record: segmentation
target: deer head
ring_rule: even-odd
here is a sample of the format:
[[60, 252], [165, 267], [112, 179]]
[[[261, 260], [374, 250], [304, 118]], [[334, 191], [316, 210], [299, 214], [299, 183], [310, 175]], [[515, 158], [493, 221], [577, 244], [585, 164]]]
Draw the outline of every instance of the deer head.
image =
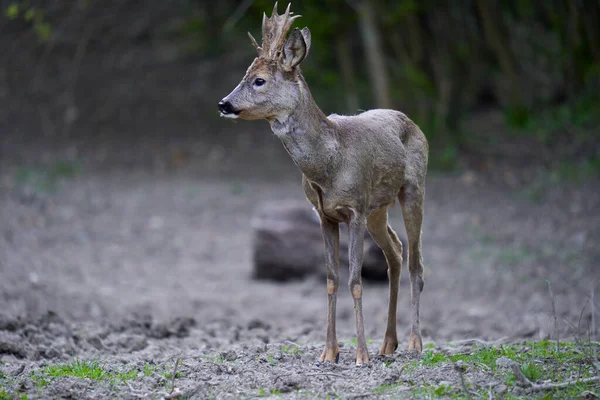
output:
[[230, 118], [240, 118], [249, 120], [262, 119], [273, 120], [291, 113], [297, 105], [302, 95], [302, 89], [298, 80], [300, 73], [299, 65], [308, 53], [311, 41], [310, 31], [306, 27], [301, 30], [295, 28], [286, 40], [286, 36], [294, 20], [300, 16], [291, 16], [290, 4], [283, 15], [278, 15], [276, 2], [270, 19], [264, 13], [262, 24], [262, 43], [261, 47], [248, 32], [253, 45], [257, 49], [258, 55], [251, 64], [242, 80], [234, 90], [218, 103], [220, 116]]

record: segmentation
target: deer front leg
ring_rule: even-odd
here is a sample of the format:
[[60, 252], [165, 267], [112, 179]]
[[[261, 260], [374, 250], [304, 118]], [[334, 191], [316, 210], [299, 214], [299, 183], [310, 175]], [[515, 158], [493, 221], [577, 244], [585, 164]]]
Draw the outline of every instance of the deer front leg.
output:
[[321, 225], [325, 248], [325, 261], [327, 272], [327, 282], [328, 304], [327, 320], [326, 341], [325, 348], [320, 358], [320, 361], [337, 362], [339, 358], [339, 350], [336, 335], [336, 302], [339, 283], [339, 223], [330, 221], [321, 215]]
[[356, 323], [357, 338], [356, 365], [361, 365], [369, 361], [369, 357], [364, 332], [364, 322], [362, 308], [362, 284], [361, 273], [363, 257], [363, 250], [364, 232], [366, 224], [364, 216], [355, 214], [350, 220], [349, 229], [349, 268], [350, 272], [349, 283], [349, 287], [354, 300], [354, 304]]

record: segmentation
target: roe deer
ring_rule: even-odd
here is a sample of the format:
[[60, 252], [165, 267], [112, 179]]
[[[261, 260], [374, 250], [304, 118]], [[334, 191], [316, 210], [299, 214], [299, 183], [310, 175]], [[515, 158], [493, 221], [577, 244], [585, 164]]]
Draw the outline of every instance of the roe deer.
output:
[[402, 264], [402, 244], [388, 222], [387, 210], [399, 198], [407, 232], [411, 298], [412, 326], [408, 348], [420, 353], [422, 349], [419, 321], [419, 299], [424, 285], [421, 249], [421, 234], [428, 153], [428, 143], [422, 131], [405, 114], [394, 110], [374, 109], [354, 116], [324, 115], [313, 99], [299, 66], [308, 53], [311, 43], [310, 31], [306, 28], [293, 30], [286, 41], [287, 34], [296, 16], [291, 16], [289, 4], [283, 15], [278, 15], [276, 2], [271, 18], [263, 15], [261, 47], [249, 33], [251, 40], [258, 53], [239, 85], [218, 104], [221, 116], [249, 120], [266, 119], [295, 163], [302, 170], [302, 185], [308, 199], [319, 213], [324, 241], [327, 276], [328, 309], [325, 347], [319, 361], [338, 362], [339, 356], [335, 320], [339, 273], [339, 224], [343, 222], [349, 226], [349, 288], [354, 300], [357, 338], [356, 365], [370, 361], [364, 334], [361, 273], [365, 227], [385, 254], [388, 266], [389, 298], [387, 325], [379, 355], [393, 354], [398, 345], [396, 326], [396, 311], [399, 281]]

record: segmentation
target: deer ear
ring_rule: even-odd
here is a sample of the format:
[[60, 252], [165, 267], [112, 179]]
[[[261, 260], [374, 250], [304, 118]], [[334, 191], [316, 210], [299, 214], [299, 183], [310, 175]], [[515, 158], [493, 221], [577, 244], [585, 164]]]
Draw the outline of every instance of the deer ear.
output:
[[281, 64], [284, 70], [290, 72], [301, 63], [308, 53], [310, 46], [311, 38], [309, 28], [303, 28], [301, 32], [298, 28], [295, 28], [288, 38], [284, 46]]

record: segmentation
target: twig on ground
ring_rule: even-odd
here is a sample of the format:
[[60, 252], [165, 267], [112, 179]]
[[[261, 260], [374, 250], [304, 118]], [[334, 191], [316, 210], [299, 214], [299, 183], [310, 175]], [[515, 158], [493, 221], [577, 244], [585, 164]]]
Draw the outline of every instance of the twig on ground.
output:
[[22, 374], [25, 368], [25, 364], [21, 364], [21, 365], [17, 370], [12, 373], [12, 376], [18, 376]]
[[558, 320], [555, 305], [555, 298], [553, 293], [551, 284], [549, 280], [547, 280], [548, 288], [551, 299], [553, 317], [554, 319], [554, 325], [556, 344], [556, 352], [558, 356], [560, 350], [559, 347], [559, 339]]
[[523, 384], [523, 386], [528, 388], [534, 391], [539, 391], [561, 389], [569, 387], [569, 386], [583, 383], [600, 382], [600, 376], [591, 377], [556, 383], [536, 384], [532, 382], [525, 376], [521, 370], [521, 366], [517, 363], [514, 363], [511, 365], [516, 378], [519, 382]]
[[177, 373], [178, 366], [180, 362], [180, 358], [177, 358], [172, 375], [171, 388], [169, 395], [172, 395], [175, 389], [175, 381]]
[[[348, 379], [350, 379], [350, 377], [339, 374], [332, 373], [328, 372], [316, 372], [314, 373], [307, 373], [302, 375], [307, 376], [330, 376]], [[276, 376], [273, 381], [275, 381], [280, 378], [293, 375], [296, 374], [293, 372], [291, 373], [281, 374]]]
[[168, 394], [169, 395], [164, 396], [164, 399], [167, 400], [175, 399], [181, 397], [185, 397], [186, 395], [186, 394], [178, 389], [173, 392]]
[[199, 392], [202, 387], [204, 387], [204, 384], [200, 384], [191, 389], [186, 391], [182, 391], [178, 389], [176, 390], [172, 393], [164, 396], [163, 399], [165, 400], [169, 400], [181, 398], [195, 398], [194, 396]]
[[587, 300], [582, 309], [580, 313], [580, 314], [577, 327], [577, 334], [578, 340], [582, 341], [581, 340], [581, 323], [583, 316], [585, 310], [590, 301], [590, 297], [588, 296]]
[[459, 375], [460, 380], [462, 389], [469, 400], [473, 397], [471, 396], [479, 397], [476, 393], [472, 391], [467, 388], [466, 383], [464, 376], [464, 371], [462, 363], [460, 366], [456, 361], [455, 361], [451, 358], [449, 352], [442, 350], [442, 352], [453, 364], [455, 370]]
[[346, 379], [350, 379], [350, 377], [339, 374], [332, 373], [326, 372], [320, 372], [316, 373], [307, 373], [303, 375], [308, 376], [330, 376], [342, 378]]
[[139, 398], [143, 398], [147, 396], [146, 395], [142, 393], [142, 391], [134, 389], [130, 382], [126, 382], [126, 384], [130, 390], [132, 395]]
[[464, 372], [462, 368], [462, 367], [455, 363], [455, 367], [454, 369], [458, 372], [461, 384], [461, 386], [464, 392], [468, 399], [471, 399], [471, 391], [467, 388], [464, 376]]
[[[374, 394], [372, 393], [374, 392], [364, 392], [366, 393], [361, 393], [349, 396], [346, 398], [351, 399], [368, 398], [372, 398]], [[404, 392], [412, 390], [412, 388], [410, 387], [400, 387], [396, 389], [396, 392]]]
[[595, 305], [595, 289], [596, 285], [593, 285], [591, 292], [591, 306], [592, 310], [591, 323], [591, 331], [590, 346], [592, 346], [593, 352], [593, 358], [596, 363], [596, 367], [600, 375], [600, 369], [598, 366], [599, 361], [598, 359], [597, 348], [591, 343], [596, 340], [596, 327], [595, 310], [596, 312]]

